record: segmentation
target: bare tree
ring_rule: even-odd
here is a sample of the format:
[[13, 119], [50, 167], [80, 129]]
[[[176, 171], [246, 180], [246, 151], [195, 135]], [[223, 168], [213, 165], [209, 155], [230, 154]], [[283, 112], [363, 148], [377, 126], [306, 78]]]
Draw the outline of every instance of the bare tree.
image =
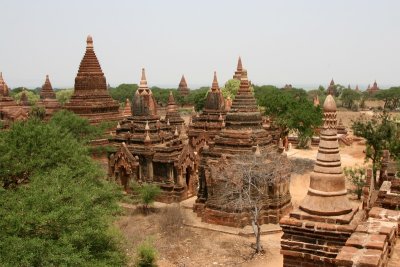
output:
[[256, 240], [254, 248], [256, 253], [263, 251], [260, 241], [261, 234], [262, 214], [268, 207], [271, 199], [275, 193], [274, 190], [279, 183], [287, 182], [290, 177], [290, 164], [286, 156], [272, 152], [274, 153], [262, 154], [242, 155], [230, 158], [225, 158], [217, 164], [211, 166], [210, 170], [214, 185], [211, 198], [226, 209], [238, 213], [249, 213]]

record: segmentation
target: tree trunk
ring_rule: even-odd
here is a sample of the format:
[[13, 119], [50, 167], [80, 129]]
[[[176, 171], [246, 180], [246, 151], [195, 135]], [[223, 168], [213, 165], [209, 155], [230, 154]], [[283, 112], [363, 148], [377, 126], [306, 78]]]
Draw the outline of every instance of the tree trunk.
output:
[[253, 231], [255, 235], [256, 240], [255, 247], [255, 252], [258, 253], [262, 252], [263, 249], [262, 249], [260, 237], [261, 237], [261, 228], [258, 222], [254, 220], [252, 220], [252, 223]]

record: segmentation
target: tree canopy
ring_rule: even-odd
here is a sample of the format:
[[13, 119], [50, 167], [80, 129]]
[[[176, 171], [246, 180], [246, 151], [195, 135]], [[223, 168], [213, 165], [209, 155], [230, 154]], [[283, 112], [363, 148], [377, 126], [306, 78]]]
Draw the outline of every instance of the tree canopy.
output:
[[299, 143], [299, 147], [306, 147], [308, 141], [312, 136], [316, 128], [322, 124], [322, 111], [320, 107], [314, 107], [313, 103], [308, 100], [306, 92], [302, 89], [298, 89], [286, 91], [270, 87], [263, 89], [256, 89], [262, 91], [257, 93], [259, 97], [259, 104], [265, 108], [265, 113], [272, 119], [273, 123], [281, 129], [284, 135], [286, 135], [291, 131], [298, 133]]
[[97, 165], [89, 156], [87, 149], [74, 137], [72, 132], [62, 128], [53, 122], [46, 123], [32, 119], [25, 122], [15, 122], [8, 131], [0, 132], [0, 218], [0, 251], [0, 266], [119, 266], [124, 265], [125, 258], [119, 244], [119, 234], [110, 226], [114, 216], [118, 210], [117, 201], [121, 195], [115, 184], [103, 180], [105, 175]]

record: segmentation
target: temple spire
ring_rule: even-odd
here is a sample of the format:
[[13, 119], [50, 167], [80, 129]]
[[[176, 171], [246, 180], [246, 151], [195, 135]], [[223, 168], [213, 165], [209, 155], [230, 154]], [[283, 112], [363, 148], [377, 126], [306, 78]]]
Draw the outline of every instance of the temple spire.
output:
[[49, 75], [46, 75], [45, 83], [44, 83], [40, 92], [40, 98], [43, 99], [56, 99], [56, 96], [51, 84], [49, 77]]
[[146, 69], [142, 68], [141, 77], [139, 88], [140, 91], [140, 89], [143, 90], [148, 89], [147, 81], [146, 77], [145, 70]]
[[217, 78], [216, 71], [214, 71], [214, 76], [211, 90], [214, 91], [215, 91], [219, 90], [219, 86]]
[[93, 40], [90, 34], [89, 36], [88, 34], [87, 39], [87, 48], [89, 49], [93, 49]]
[[316, 162], [314, 166], [314, 170], [310, 176], [310, 184], [307, 195], [301, 203], [300, 208], [310, 214], [325, 216], [332, 216], [346, 214], [352, 211], [352, 207], [346, 195], [347, 191], [345, 185], [345, 178], [342, 170], [336, 126], [336, 104], [332, 96], [328, 95], [323, 105], [324, 113], [324, 126], [321, 132], [320, 140]]
[[237, 71], [242, 71], [243, 70], [242, 63], [240, 55], [239, 57], [237, 67]]

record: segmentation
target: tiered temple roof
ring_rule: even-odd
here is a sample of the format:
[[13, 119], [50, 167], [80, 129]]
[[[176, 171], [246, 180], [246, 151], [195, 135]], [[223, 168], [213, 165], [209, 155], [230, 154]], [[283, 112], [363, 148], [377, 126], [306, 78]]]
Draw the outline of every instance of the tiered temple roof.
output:
[[180, 115], [178, 110], [178, 106], [176, 104], [171, 90], [168, 99], [167, 109], [166, 113], [165, 120], [170, 123], [170, 124], [173, 128], [177, 128], [179, 131], [180, 132], [182, 127], [184, 127], [184, 121], [182, 117]]
[[[143, 68], [139, 87], [134, 96], [132, 106], [132, 115], [119, 122], [116, 131], [116, 135], [110, 139], [112, 145], [120, 149], [115, 155], [131, 153], [125, 157], [135, 159], [136, 164], [131, 163], [127, 164], [137, 171], [136, 174], [132, 174], [137, 180], [142, 181], [154, 182], [160, 185], [161, 188], [166, 190], [162, 200], [166, 202], [177, 201], [193, 195], [195, 186], [196, 179], [192, 177], [195, 173], [194, 158], [195, 156], [186, 143], [184, 138], [170, 122], [178, 122], [177, 118], [174, 114], [174, 101], [171, 97], [169, 103], [171, 121], [161, 119], [157, 112], [157, 108], [155, 98], [147, 84], [145, 71]], [[121, 171], [117, 169], [118, 164], [113, 155], [110, 159], [110, 174], [117, 177], [121, 175]], [[124, 149], [120, 148], [123, 143]], [[186, 184], [184, 180], [186, 174]]]
[[3, 78], [1, 71], [0, 74], [0, 121], [6, 121], [4, 122], [19, 120], [28, 118], [28, 114], [23, 107], [19, 106], [16, 102], [9, 94], [9, 89], [6, 83]]
[[125, 102], [125, 104], [123, 112], [122, 113], [124, 114], [122, 114], [124, 118], [126, 118], [132, 116], [132, 109], [131, 104], [129, 99], [127, 98]]
[[51, 83], [49, 79], [49, 75], [46, 75], [46, 79], [44, 85], [43, 83], [42, 89], [40, 93], [40, 98], [39, 105], [41, 105], [45, 108], [46, 112], [46, 118], [50, 118], [52, 114], [62, 108], [60, 104], [56, 98], [56, 94], [53, 90]]
[[91, 36], [88, 36], [86, 50], [85, 54], [80, 64], [77, 76], [76, 76], [75, 81], [74, 92], [69, 102], [65, 106], [67, 109], [72, 111], [81, 116], [88, 118], [91, 123], [97, 123], [103, 121], [113, 121], [118, 120], [122, 117], [119, 112], [119, 106], [118, 102], [112, 99], [108, 92], [107, 87], [106, 79], [100, 65], [93, 48], [93, 41]]
[[233, 76], [233, 79], [241, 80], [243, 69], [241, 58], [242, 57], [239, 57], [237, 65], [237, 68]]
[[327, 89], [327, 94], [330, 95], [334, 96], [336, 95], [336, 91], [335, 84], [333, 78], [332, 79], [328, 88]]
[[[209, 169], [219, 164], [221, 160], [227, 162], [225, 166], [232, 164], [231, 160], [254, 155], [266, 158], [273, 157], [280, 161], [281, 171], [277, 171], [272, 180], [273, 187], [278, 190], [273, 190], [263, 200], [265, 212], [260, 220], [261, 223], [278, 223], [280, 216], [288, 211], [291, 207], [289, 188], [289, 179], [283, 179], [291, 174], [289, 169], [286, 156], [280, 154], [275, 150], [272, 141], [272, 137], [263, 127], [263, 123], [261, 113], [259, 110], [247, 76], [247, 70], [242, 70], [240, 87], [229, 111], [226, 115], [225, 123], [225, 127], [215, 136], [214, 141], [203, 147], [199, 170], [199, 189], [198, 196], [194, 209], [202, 219], [207, 222], [232, 226], [241, 227], [250, 223], [247, 211], [238, 213], [234, 210], [228, 209], [221, 201], [221, 197], [224, 186], [212, 173]], [[267, 160], [264, 164], [274, 164]], [[276, 156], [272, 156], [275, 152]]]
[[191, 119], [188, 135], [192, 146], [196, 148], [197, 151], [200, 147], [197, 146], [203, 142], [197, 138], [205, 139], [204, 141], [208, 141], [213, 140], [216, 134], [217, 134], [224, 128], [226, 111], [225, 106], [225, 101], [222, 92], [219, 87], [216, 72], [214, 72], [214, 76], [211, 88], [207, 95], [206, 99], [202, 113], [194, 115]]
[[188, 87], [186, 80], [184, 76], [183, 74], [179, 84], [178, 89], [179, 94], [183, 96], [187, 96], [189, 94], [190, 90]]
[[42, 87], [40, 94], [40, 98], [43, 99], [56, 99], [56, 95], [54, 91], [53, 90], [51, 83], [49, 79], [49, 75], [46, 75], [46, 79], [45, 82]]
[[375, 80], [372, 87], [368, 86], [367, 92], [371, 94], [373, 94], [379, 91], [380, 89], [377, 84], [376, 80]]
[[243, 70], [241, 80], [240, 87], [229, 111], [226, 116], [225, 123], [225, 128], [214, 140], [215, 143], [214, 152], [233, 154], [252, 151], [253, 147], [257, 146], [264, 147], [271, 146], [272, 138], [262, 126], [263, 123], [261, 113], [258, 108], [254, 94], [251, 89], [246, 70]]

